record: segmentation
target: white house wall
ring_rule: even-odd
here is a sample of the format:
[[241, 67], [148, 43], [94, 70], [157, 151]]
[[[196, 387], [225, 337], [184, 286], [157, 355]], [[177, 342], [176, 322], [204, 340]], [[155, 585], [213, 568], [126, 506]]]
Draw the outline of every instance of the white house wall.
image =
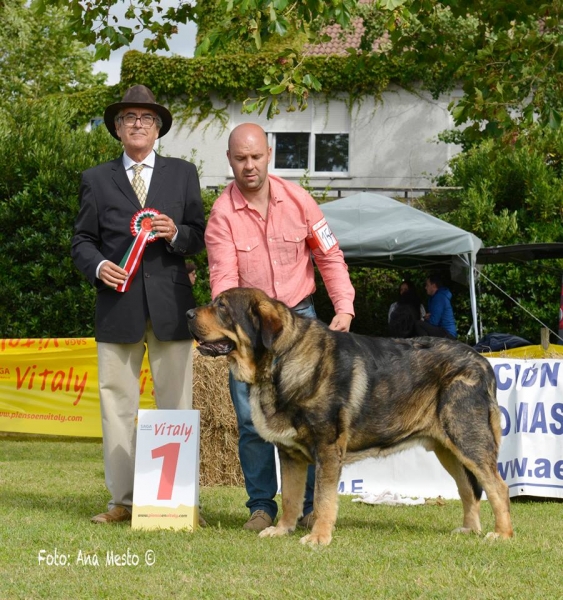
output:
[[[309, 131], [313, 128], [324, 133], [350, 133], [349, 173], [326, 176], [316, 176], [312, 173], [308, 173], [309, 185], [315, 187], [347, 190], [343, 195], [362, 189], [371, 189], [396, 194], [396, 190], [416, 190], [435, 186], [433, 178], [445, 170], [448, 161], [460, 148], [437, 141], [437, 134], [454, 127], [447, 107], [453, 96], [445, 96], [434, 101], [427, 92], [412, 93], [399, 88], [388, 88], [379, 102], [371, 98], [365, 98], [349, 110], [344, 99], [325, 102], [318, 98], [302, 113], [281, 111], [280, 115], [269, 121], [265, 116], [241, 114], [241, 104], [228, 107], [228, 123], [226, 128], [217, 121], [204, 122], [193, 130], [175, 125], [161, 142], [160, 151], [163, 155], [179, 156], [194, 160], [201, 168], [201, 187], [214, 187], [223, 185], [232, 180], [226, 154], [228, 136], [233, 127], [242, 122], [253, 122], [262, 125], [266, 131]], [[304, 173], [300, 172], [277, 171], [271, 168], [271, 172], [299, 182]]]

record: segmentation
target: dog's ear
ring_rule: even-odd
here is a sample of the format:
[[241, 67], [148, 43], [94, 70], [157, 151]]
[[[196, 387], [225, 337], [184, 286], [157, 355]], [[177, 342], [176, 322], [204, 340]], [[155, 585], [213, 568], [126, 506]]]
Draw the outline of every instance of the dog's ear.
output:
[[271, 349], [275, 341], [283, 329], [283, 323], [280, 315], [276, 308], [276, 306], [270, 302], [260, 302], [258, 305], [258, 312], [260, 320], [262, 341], [266, 349]]

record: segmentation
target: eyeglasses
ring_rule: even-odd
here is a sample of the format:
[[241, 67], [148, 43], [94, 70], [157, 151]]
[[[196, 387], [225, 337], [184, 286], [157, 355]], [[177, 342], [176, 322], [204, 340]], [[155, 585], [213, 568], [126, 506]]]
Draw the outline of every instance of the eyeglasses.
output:
[[146, 128], [150, 128], [154, 123], [156, 121], [157, 117], [149, 114], [145, 114], [138, 116], [132, 113], [127, 114], [119, 117], [118, 119], [127, 126], [132, 127], [136, 125], [137, 120], [139, 120], [142, 127]]

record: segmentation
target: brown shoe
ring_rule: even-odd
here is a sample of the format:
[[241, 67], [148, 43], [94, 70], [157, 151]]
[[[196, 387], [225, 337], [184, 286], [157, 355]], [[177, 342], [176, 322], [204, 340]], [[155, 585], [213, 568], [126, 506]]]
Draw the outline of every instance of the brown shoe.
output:
[[311, 512], [309, 513], [298, 520], [297, 525], [300, 528], [307, 529], [311, 530], [315, 522], [315, 518], [313, 512]]
[[107, 512], [99, 514], [91, 518], [91, 522], [99, 524], [106, 523], [113, 523], [127, 521], [131, 521], [131, 512], [124, 507], [120, 506], [115, 506]]
[[272, 525], [273, 521], [271, 517], [263, 510], [258, 510], [253, 512], [249, 520], [243, 525], [243, 529], [248, 530], [259, 532], [263, 530]]

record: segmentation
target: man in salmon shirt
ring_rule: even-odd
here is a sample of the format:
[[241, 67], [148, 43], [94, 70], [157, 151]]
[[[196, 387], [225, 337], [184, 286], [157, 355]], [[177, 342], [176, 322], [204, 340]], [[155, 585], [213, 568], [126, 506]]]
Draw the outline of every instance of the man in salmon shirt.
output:
[[[335, 310], [330, 329], [348, 332], [354, 313], [353, 302], [355, 294], [342, 253], [315, 200], [299, 186], [268, 173], [271, 151], [265, 131], [256, 124], [246, 123], [236, 127], [230, 134], [227, 155], [236, 180], [227, 186], [212, 208], [205, 235], [208, 256], [212, 298], [232, 287], [256, 287], [307, 317], [316, 318], [312, 297], [315, 287], [313, 259], [320, 272]], [[229, 374], [229, 387], [237, 418], [239, 433], [239, 455], [249, 499], [246, 504], [250, 511], [250, 518], [242, 528], [258, 532], [272, 525], [279, 509], [275, 500], [277, 484], [274, 447], [259, 436], [251, 420], [248, 384], [236, 380]], [[311, 528], [314, 521], [313, 508], [314, 468], [311, 464], [308, 474], [303, 514], [297, 526]]]

